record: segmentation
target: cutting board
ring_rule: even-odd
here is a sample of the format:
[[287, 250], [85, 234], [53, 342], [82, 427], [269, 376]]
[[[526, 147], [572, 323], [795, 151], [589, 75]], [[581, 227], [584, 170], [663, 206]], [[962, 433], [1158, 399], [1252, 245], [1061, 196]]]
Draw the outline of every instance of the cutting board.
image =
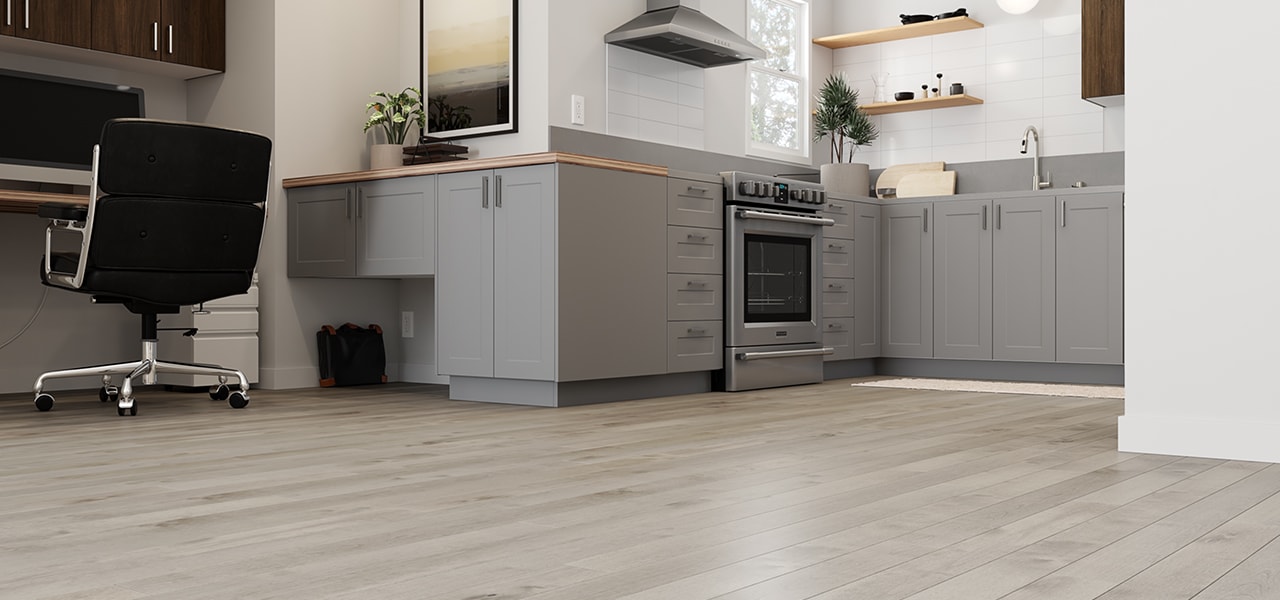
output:
[[944, 170], [945, 162], [938, 162], [913, 163], [889, 166], [878, 176], [875, 187], [877, 195], [881, 198], [893, 198], [895, 192], [889, 191], [897, 188], [902, 177], [910, 173], [927, 172], [940, 172]]
[[930, 171], [926, 172], [907, 173], [898, 181], [896, 198], [906, 198], [928, 196], [951, 195], [955, 193], [956, 171]]

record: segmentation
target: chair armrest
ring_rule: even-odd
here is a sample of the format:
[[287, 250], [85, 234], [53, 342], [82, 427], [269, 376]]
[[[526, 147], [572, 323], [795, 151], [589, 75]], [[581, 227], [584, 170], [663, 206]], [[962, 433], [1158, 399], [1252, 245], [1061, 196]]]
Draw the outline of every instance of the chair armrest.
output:
[[37, 208], [37, 214], [39, 217], [65, 221], [84, 221], [88, 215], [88, 206], [65, 203], [42, 203]]

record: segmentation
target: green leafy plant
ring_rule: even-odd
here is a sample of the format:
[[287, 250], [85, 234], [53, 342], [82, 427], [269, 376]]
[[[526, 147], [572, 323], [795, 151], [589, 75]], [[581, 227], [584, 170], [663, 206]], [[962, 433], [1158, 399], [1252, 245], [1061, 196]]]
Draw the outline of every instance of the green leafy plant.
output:
[[831, 74], [825, 81], [819, 92], [818, 105], [814, 113], [814, 142], [820, 141], [825, 137], [830, 137], [832, 162], [837, 163], [845, 162], [845, 148], [849, 145], [848, 162], [852, 161], [853, 156], [858, 147], [868, 145], [878, 138], [879, 131], [869, 117], [858, 105], [858, 92], [849, 86], [841, 74]]
[[421, 131], [425, 131], [425, 117], [420, 89], [408, 87], [396, 94], [377, 92], [369, 95], [373, 98], [379, 99], [366, 104], [366, 111], [372, 111], [364, 126], [364, 132], [376, 126], [381, 126], [386, 135], [387, 143], [403, 145], [411, 125], [416, 123]]

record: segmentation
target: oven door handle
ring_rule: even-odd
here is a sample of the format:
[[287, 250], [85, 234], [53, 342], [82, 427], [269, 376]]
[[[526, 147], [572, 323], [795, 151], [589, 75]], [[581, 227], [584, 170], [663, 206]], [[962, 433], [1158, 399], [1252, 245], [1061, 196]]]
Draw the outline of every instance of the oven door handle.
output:
[[834, 226], [835, 221], [829, 218], [798, 215], [790, 215], [748, 210], [741, 210], [736, 213], [738, 218], [747, 219], [758, 219], [807, 224], [826, 226]]
[[737, 354], [736, 359], [746, 361], [775, 358], [817, 356], [834, 354], [835, 349], [831, 347], [818, 348], [801, 350], [772, 351], [754, 352], [742, 352]]

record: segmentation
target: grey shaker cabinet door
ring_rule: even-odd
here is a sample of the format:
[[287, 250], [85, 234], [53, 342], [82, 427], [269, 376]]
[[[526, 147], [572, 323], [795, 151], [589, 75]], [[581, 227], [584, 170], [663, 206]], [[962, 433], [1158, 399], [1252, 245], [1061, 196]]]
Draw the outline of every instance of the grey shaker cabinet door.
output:
[[933, 353], [933, 241], [931, 218], [932, 204], [883, 205], [881, 216], [881, 245], [884, 268], [881, 290], [881, 327], [882, 355], [888, 357], [907, 357], [930, 358]]
[[1057, 283], [1056, 358], [1058, 362], [1105, 364], [1123, 364], [1123, 193], [1101, 193], [1057, 197]]
[[993, 252], [993, 316], [994, 360], [1051, 362], [1055, 360], [1055, 313], [1056, 309], [1055, 242], [1056, 223], [1053, 197], [1030, 197], [994, 201], [995, 221]]
[[958, 359], [992, 359], [992, 264], [991, 203], [985, 200], [936, 203], [936, 230], [934, 241], [934, 357]]
[[494, 278], [493, 289], [494, 377], [550, 381], [555, 378], [556, 310], [556, 165], [550, 164], [494, 170], [493, 251]]
[[362, 276], [417, 276], [435, 274], [435, 260], [436, 176], [415, 177], [372, 181], [358, 184], [356, 209], [357, 237], [357, 273]]
[[437, 244], [439, 258], [436, 279], [437, 366], [440, 374], [485, 377], [493, 377], [494, 333], [494, 243], [492, 189], [492, 172], [484, 171], [440, 175], [438, 179]]
[[880, 281], [881, 265], [880, 260], [881, 206], [864, 203], [854, 203], [853, 212], [854, 256], [854, 289], [853, 358], [867, 358], [881, 356], [880, 340]]
[[290, 189], [287, 193], [288, 247], [287, 251], [288, 277], [354, 277], [356, 273], [354, 210], [355, 185], [345, 184]]

